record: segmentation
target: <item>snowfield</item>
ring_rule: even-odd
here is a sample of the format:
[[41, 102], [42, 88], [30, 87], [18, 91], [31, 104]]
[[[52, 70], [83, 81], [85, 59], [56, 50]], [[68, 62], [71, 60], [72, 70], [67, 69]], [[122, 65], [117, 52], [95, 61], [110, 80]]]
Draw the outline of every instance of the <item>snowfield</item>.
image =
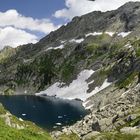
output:
[[107, 78], [102, 85], [103, 86], [97, 87], [90, 93], [87, 93], [87, 90], [90, 88], [88, 87], [91, 82], [89, 83], [88, 84], [87, 79], [91, 77], [91, 75], [96, 71], [90, 70], [85, 70], [81, 72], [78, 76], [76, 80], [72, 80], [74, 81], [68, 86], [61, 86], [65, 83], [60, 83], [58, 82], [54, 84], [44, 91], [39, 92], [41, 93], [36, 93], [37, 97], [38, 96], [46, 94], [48, 96], [55, 96], [59, 98], [72, 100], [73, 99], [79, 99], [83, 101], [85, 101], [90, 97], [107, 87], [112, 83], [107, 83]]
[[72, 80], [74, 81], [68, 86], [61, 87], [62, 84], [64, 84], [64, 83], [60, 83], [58, 82], [49, 87], [48, 89], [39, 93], [36, 93], [36, 95], [40, 95], [45, 94], [49, 96], [55, 96], [60, 98], [72, 100], [73, 99], [77, 99], [75, 98], [79, 99], [84, 100], [87, 98], [88, 83], [85, 81], [95, 72], [92, 70], [85, 70], [81, 72], [78, 76], [76, 80]]

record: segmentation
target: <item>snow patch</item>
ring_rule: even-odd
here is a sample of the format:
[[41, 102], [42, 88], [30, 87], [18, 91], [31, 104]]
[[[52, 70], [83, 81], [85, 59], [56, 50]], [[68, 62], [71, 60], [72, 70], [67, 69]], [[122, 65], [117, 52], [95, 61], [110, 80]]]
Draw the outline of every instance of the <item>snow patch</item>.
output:
[[87, 104], [91, 101], [87, 100], [89, 101], [86, 101], [82, 103], [83, 107], [85, 107], [86, 109]]
[[[103, 34], [104, 33], [102, 32], [95, 32], [93, 33], [89, 33], [85, 35], [86, 37], [91, 36], [99, 36]], [[115, 33], [113, 32], [109, 32], [108, 31], [104, 32], [106, 34], [107, 34], [112, 37]]]
[[66, 41], [61, 40], [61, 42], [60, 40], [61, 44], [64, 44]]
[[123, 47], [130, 49], [128, 48], [132, 48], [132, 45], [128, 44]]
[[[102, 86], [98, 87], [94, 87], [96, 88], [89, 94], [93, 95], [99, 92], [112, 84], [113, 83], [108, 82], [108, 80], [106, 78], [104, 82], [102, 85]], [[90, 96], [89, 95], [89, 97], [90, 97]]]
[[107, 34], [112, 37], [115, 33], [113, 32], [104, 32]]
[[85, 35], [86, 37], [91, 36], [98, 36], [104, 34], [101, 32], [95, 32], [93, 33], [89, 33]]
[[64, 47], [63, 43], [62, 45], [58, 46], [52, 49], [56, 50], [59, 49], [63, 49]]
[[[41, 93], [36, 93], [37, 96], [43, 95], [54, 96], [64, 99], [68, 99], [70, 100], [75, 99], [79, 99], [83, 101], [85, 101], [90, 97], [102, 90], [112, 84], [108, 82], [107, 83], [107, 78], [102, 85], [103, 86], [97, 87], [90, 93], [87, 93], [87, 91], [89, 88], [89, 84], [86, 80], [91, 77], [91, 75], [96, 71], [90, 70], [85, 70], [81, 72], [78, 76], [76, 80], [72, 80], [74, 81], [68, 86], [66, 86], [60, 87], [65, 83], [62, 83], [58, 82], [54, 84], [44, 91], [39, 92]], [[82, 105], [85, 106], [86, 106], [87, 103], [86, 102]]]
[[60, 83], [58, 82], [49, 87], [48, 89], [39, 93], [36, 93], [36, 95], [40, 95], [45, 94], [49, 96], [55, 96], [60, 98], [72, 100], [73, 99], [80, 99], [84, 101], [90, 96], [87, 93], [88, 87], [88, 83], [85, 81], [95, 72], [92, 70], [85, 70], [81, 72], [78, 76], [76, 80], [72, 80], [74, 81], [68, 86], [61, 87], [61, 85], [64, 83]]
[[50, 47], [46, 49], [46, 51], [51, 50], [63, 49], [64, 47], [64, 45], [62, 43], [60, 46], [54, 47]]
[[92, 105], [85, 107], [86, 110], [88, 110], [92, 108], [94, 106]]
[[117, 34], [119, 35], [117, 36], [120, 36], [124, 38], [124, 37], [128, 36], [131, 32], [122, 32]]
[[[86, 95], [87, 99], [101, 91], [106, 88], [112, 84], [110, 81], [109, 83], [107, 79], [105, 79], [105, 80], [101, 86], [99, 87], [95, 87], [95, 88], [91, 93], [87, 93], [87, 97]], [[86, 109], [90, 109], [93, 105], [91, 105], [87, 106], [87, 104], [91, 101], [87, 100], [89, 101], [85, 100], [82, 104]]]
[[68, 42], [71, 42], [80, 43], [84, 41], [84, 38], [80, 38], [82, 39], [72, 39]]

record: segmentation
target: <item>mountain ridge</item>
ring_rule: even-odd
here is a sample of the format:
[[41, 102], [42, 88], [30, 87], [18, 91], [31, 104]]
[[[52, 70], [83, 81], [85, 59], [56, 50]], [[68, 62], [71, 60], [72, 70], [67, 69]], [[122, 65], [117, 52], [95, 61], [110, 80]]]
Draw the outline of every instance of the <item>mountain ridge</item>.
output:
[[[62, 32], [64, 33], [65, 32], [67, 27], [69, 26], [73, 26], [71, 24], [77, 23], [77, 21], [84, 20], [84, 18], [86, 18], [83, 22], [87, 22], [88, 24], [88, 21], [89, 19], [90, 20], [90, 18], [93, 18], [92, 21], [93, 19], [92, 27], [95, 23], [94, 24], [94, 17], [96, 21], [98, 16], [102, 16], [106, 15], [108, 19], [109, 18], [108, 20], [112, 20], [110, 18], [113, 18], [113, 15], [115, 15], [120, 12], [121, 12], [123, 15], [125, 11], [126, 13], [130, 12], [128, 13], [135, 12], [132, 10], [137, 10], [135, 9], [139, 8], [139, 2], [129, 2], [127, 3], [123, 6], [122, 6], [116, 10], [104, 12], [99, 11], [95, 11], [79, 17], [74, 17], [70, 23], [68, 23], [65, 27], [64, 25], [57, 30], [52, 32], [47, 36], [44, 38], [40, 40], [44, 41], [42, 40], [47, 40], [48, 38], [52, 38], [53, 34], [55, 37], [55, 34], [59, 34], [59, 31], [61, 35]], [[87, 33], [87, 31], [93, 32], [92, 31], [100, 32], [100, 28], [99, 30], [96, 26], [93, 30], [91, 27], [91, 30], [88, 26], [89, 25], [82, 25], [85, 29], [86, 27], [90, 29], [86, 29], [88, 30], [84, 29], [84, 32], [83, 30], [82, 35], [86, 33]], [[98, 22], [101, 24], [98, 25], [102, 24], [103, 26], [104, 24], [103, 20], [101, 23], [100, 22], [100, 21]], [[81, 29], [78, 24], [77, 26], [74, 27], [77, 28], [79, 27], [80, 29], [78, 30], [82, 30]], [[124, 29], [126, 30], [122, 30], [122, 32], [124, 31], [128, 31], [128, 29]], [[70, 32], [66, 33], [69, 35], [70, 35]], [[73, 31], [72, 34], [74, 33], [74, 35], [76, 34]], [[80, 31], [77, 33], [80, 34]], [[75, 36], [73, 36], [71, 37], [77, 37]], [[103, 31], [102, 28], [101, 31]], [[58, 36], [62, 36], [60, 35], [58, 35]], [[86, 19], [88, 19], [88, 20], [87, 21]], [[116, 31], [118, 31], [117, 29]]]
[[[18, 85], [18, 77], [21, 77], [21, 75], [18, 71], [21, 64], [25, 68], [25, 72], [31, 76], [30, 78], [24, 77], [23, 79], [29, 80], [30, 84], [34, 77], [39, 84], [39, 87], [35, 88], [33, 92], [38, 92], [38, 91], [47, 87], [50, 82], [51, 85], [55, 81], [63, 81], [69, 83], [84, 69], [82, 67], [88, 68], [81, 58], [81, 61], [80, 58], [81, 57], [86, 57], [82, 59], [86, 59], [91, 55], [92, 55], [90, 51], [86, 50], [88, 45], [92, 44], [96, 46], [103, 46], [98, 48], [100, 53], [106, 52], [110, 50], [107, 46], [108, 45], [110, 46], [114, 44], [118, 44], [118, 40], [119, 41], [126, 45], [124, 42], [127, 42], [127, 37], [130, 37], [132, 40], [139, 37], [139, 33], [137, 32], [139, 28], [136, 23], [140, 22], [139, 21], [139, 12], [140, 3], [138, 2], [132, 3], [130, 2], [116, 10], [103, 13], [101, 12], [94, 12], [87, 14], [83, 16], [74, 18], [68, 25], [62, 27], [56, 31], [51, 33], [36, 44], [29, 44], [21, 46], [15, 49], [14, 53], [9, 55], [9, 57], [1, 61], [0, 68], [2, 72], [7, 67], [11, 68], [11, 76], [8, 71], [6, 76], [2, 74], [0, 79], [2, 80], [5, 78], [1, 78], [4, 76], [6, 77], [8, 82], [13, 81], [10, 85], [12, 85], [15, 89]], [[40, 61], [48, 61], [53, 69], [57, 69], [54, 67], [58, 67], [58, 71], [56, 73], [51, 71], [46, 67], [35, 70], [35, 68], [38, 65], [40, 66], [42, 62]], [[130, 14], [130, 18], [135, 14], [134, 19], [130, 20], [130, 24], [132, 21], [134, 27], [133, 30], [126, 30], [126, 26], [127, 20], [125, 16]], [[66, 70], [69, 65], [69, 69], [74, 70], [72, 75], [68, 72], [63, 71], [65, 63], [73, 63], [67, 61], [74, 61], [75, 57], [80, 57], [76, 58], [80, 61], [73, 62], [76, 64], [70, 64], [72, 65], [66, 64]], [[50, 77], [49, 83], [45, 81], [45, 76], [46, 78]], [[44, 72], [50, 71], [50, 75], [46, 75]], [[69, 75], [68, 80], [62, 75]], [[75, 70], [74, 65], [77, 64], [78, 70]], [[46, 60], [39, 60], [42, 59], [43, 54], [45, 58], [46, 56]], [[30, 64], [35, 67], [34, 68], [28, 68]], [[79, 63], [83, 63], [83, 66], [79, 67], [81, 64]], [[40, 82], [44, 80], [44, 85]], [[32, 93], [32, 88], [28, 91]], [[121, 21], [120, 18], [124, 19], [124, 21]], [[76, 53], [80, 55], [81, 56], [76, 56]], [[72, 56], [74, 58], [68, 58]], [[34, 84], [37, 85], [36, 81]], [[32, 63], [37, 63], [35, 65]], [[95, 67], [99, 67], [98, 65]], [[109, 29], [112, 28], [112, 30]], [[55, 56], [58, 55], [58, 57]], [[33, 87], [33, 85], [30, 86]], [[98, 62], [93, 62], [96, 63]]]

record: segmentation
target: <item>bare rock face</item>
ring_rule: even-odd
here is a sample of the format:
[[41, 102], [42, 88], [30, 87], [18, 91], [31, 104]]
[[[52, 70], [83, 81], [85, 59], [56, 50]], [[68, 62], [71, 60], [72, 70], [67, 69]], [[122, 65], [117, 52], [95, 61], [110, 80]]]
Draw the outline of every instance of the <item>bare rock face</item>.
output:
[[114, 32], [121, 32], [134, 31], [137, 27], [139, 23], [140, 15], [140, 3], [138, 2], [130, 2], [121, 7], [117, 10], [113, 11], [105, 12], [96, 11], [82, 16], [80, 17], [74, 17], [73, 19], [68, 25], [64, 26], [63, 26], [55, 32], [53, 32], [42, 40], [43, 41], [51, 39], [55, 40], [59, 38], [60, 39], [66, 40], [66, 39], [78, 37], [85, 35], [86, 33], [93, 32], [100, 32], [108, 30]]
[[[65, 133], [69, 133], [73, 132], [77, 134], [84, 139], [88, 137], [92, 137], [97, 134], [98, 135], [102, 133], [103, 132], [110, 132], [118, 130], [121, 127], [120, 132], [123, 133], [135, 134], [139, 134], [140, 130], [139, 128], [140, 122], [139, 118], [140, 116], [139, 112], [140, 98], [136, 98], [136, 96], [138, 97], [140, 93], [138, 92], [140, 88], [140, 83], [131, 90], [124, 94], [122, 94], [122, 96], [116, 99], [115, 100], [115, 101], [100, 108], [100, 111], [95, 108], [93, 108], [91, 109], [91, 113], [88, 115], [82, 120], [78, 122], [72, 126], [68, 127], [65, 128]], [[128, 125], [128, 123], [130, 127], [124, 127]]]

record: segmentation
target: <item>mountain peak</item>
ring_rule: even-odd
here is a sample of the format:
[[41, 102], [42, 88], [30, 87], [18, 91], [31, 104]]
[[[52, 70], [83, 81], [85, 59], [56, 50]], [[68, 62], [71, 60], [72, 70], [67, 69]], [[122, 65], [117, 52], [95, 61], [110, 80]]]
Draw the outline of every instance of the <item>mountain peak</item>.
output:
[[127, 3], [116, 10], [104, 12], [99, 11], [95, 11], [79, 17], [74, 17], [71, 22], [70, 22], [66, 25], [64, 25], [57, 30], [53, 32], [52, 32], [46, 37], [41, 40], [41, 42], [46, 42], [51, 43], [58, 40], [66, 40], [74, 38], [79, 38], [77, 37], [83, 36], [87, 33], [92, 32], [103, 32], [107, 31], [116, 32], [126, 32], [134, 30], [136, 29], [140, 19], [140, 2], [129, 2]]

